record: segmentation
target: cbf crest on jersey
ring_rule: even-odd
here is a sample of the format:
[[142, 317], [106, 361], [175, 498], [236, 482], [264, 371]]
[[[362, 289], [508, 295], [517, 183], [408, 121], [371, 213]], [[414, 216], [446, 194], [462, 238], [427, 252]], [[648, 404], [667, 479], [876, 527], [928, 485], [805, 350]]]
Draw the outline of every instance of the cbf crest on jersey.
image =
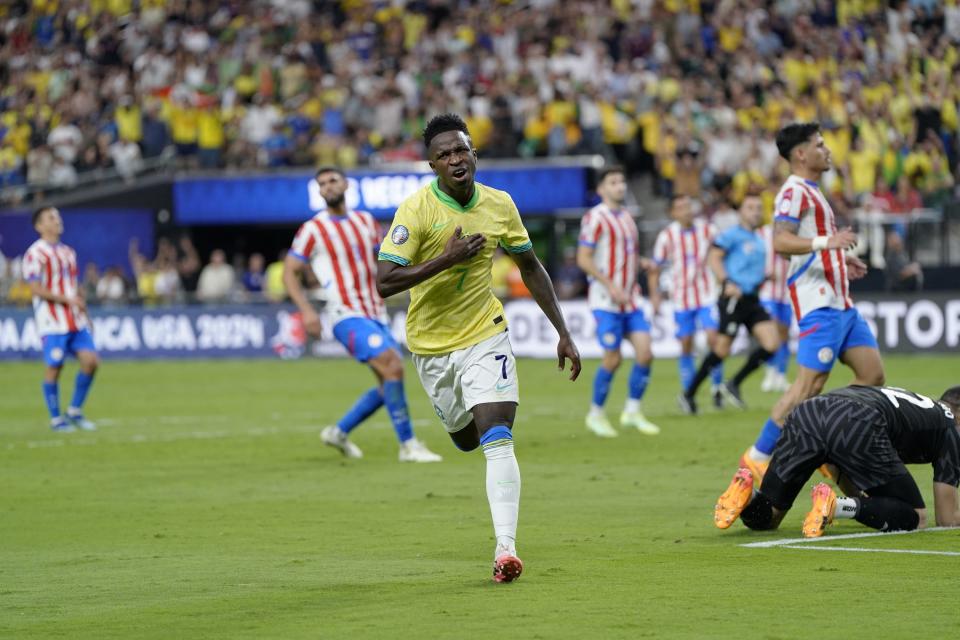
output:
[[397, 225], [393, 230], [391, 234], [391, 241], [396, 245], [403, 245], [409, 238], [409, 230], [403, 225]]

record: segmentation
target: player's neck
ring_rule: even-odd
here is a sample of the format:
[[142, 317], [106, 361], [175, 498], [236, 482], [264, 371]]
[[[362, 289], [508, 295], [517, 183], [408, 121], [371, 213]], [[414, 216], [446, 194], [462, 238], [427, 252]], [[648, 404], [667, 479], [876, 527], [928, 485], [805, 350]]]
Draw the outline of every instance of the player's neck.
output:
[[462, 207], [466, 207], [470, 202], [474, 195], [475, 187], [475, 182], [471, 182], [462, 189], [455, 189], [446, 184], [443, 180], [437, 180], [437, 185], [440, 191], [449, 196], [459, 203]]
[[60, 240], [60, 236], [55, 234], [41, 234], [41, 239], [45, 242], [51, 245], [55, 245], [59, 244]]
[[337, 216], [344, 216], [347, 214], [347, 210], [345, 204], [341, 204], [337, 206], [328, 206], [327, 210], [330, 215]]
[[623, 205], [624, 203], [606, 199], [602, 199], [601, 202], [609, 211], [614, 212], [619, 212], [623, 210]]
[[799, 166], [795, 166], [790, 168], [793, 174], [803, 179], [819, 184], [822, 176], [822, 172], [812, 170]]

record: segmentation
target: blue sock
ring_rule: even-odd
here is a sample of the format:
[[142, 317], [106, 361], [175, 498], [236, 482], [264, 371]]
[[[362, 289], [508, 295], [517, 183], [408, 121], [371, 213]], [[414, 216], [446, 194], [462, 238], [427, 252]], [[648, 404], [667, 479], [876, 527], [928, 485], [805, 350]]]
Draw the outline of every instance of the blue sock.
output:
[[715, 367], [711, 372], [711, 376], [712, 384], [715, 386], [719, 385], [723, 383], [723, 364], [721, 363]]
[[402, 381], [387, 381], [383, 383], [384, 401], [399, 442], [403, 443], [413, 438], [413, 431], [409, 416], [403, 383]]
[[646, 365], [634, 364], [629, 378], [628, 389], [629, 398], [635, 400], [640, 400], [644, 395], [649, 380], [650, 372], [650, 366]]
[[371, 389], [361, 396], [354, 405], [340, 420], [337, 425], [342, 432], [348, 433], [360, 424], [381, 407], [384, 403], [383, 397], [379, 389], [375, 387]]
[[599, 367], [595, 376], [593, 387], [593, 404], [600, 407], [604, 406], [609, 392], [614, 373], [602, 367]]
[[85, 402], [87, 395], [94, 379], [93, 375], [78, 371], [75, 380], [75, 387], [73, 397], [69, 409], [80, 410]]
[[694, 357], [692, 354], [681, 354], [678, 361], [679, 367], [681, 387], [684, 390], [689, 387], [696, 373]]
[[772, 418], [769, 418], [764, 425], [754, 445], [757, 450], [764, 454], [771, 455], [780, 436], [781, 432], [781, 428], [774, 422]]
[[44, 399], [51, 417], [53, 419], [59, 418], [60, 414], [59, 399], [58, 382], [43, 382], [42, 386]]
[[485, 449], [502, 444], [506, 441], [512, 441], [512, 434], [511, 429], [504, 425], [495, 425], [485, 432], [480, 439], [481, 446]]
[[775, 365], [777, 369], [781, 374], [785, 374], [787, 370], [790, 357], [789, 345], [785, 343], [780, 346], [774, 358], [775, 358]]

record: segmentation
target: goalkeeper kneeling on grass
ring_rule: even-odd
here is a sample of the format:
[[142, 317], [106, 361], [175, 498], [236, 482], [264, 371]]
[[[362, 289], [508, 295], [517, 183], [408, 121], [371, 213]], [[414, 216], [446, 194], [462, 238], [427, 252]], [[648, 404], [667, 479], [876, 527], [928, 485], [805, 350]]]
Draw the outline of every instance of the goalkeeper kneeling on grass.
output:
[[912, 530], [926, 526], [926, 510], [920, 491], [904, 464], [932, 463], [936, 526], [960, 526], [960, 503], [957, 489], [960, 479], [960, 384], [945, 391], [939, 401], [903, 389], [887, 387], [850, 386], [804, 401], [790, 414], [760, 487], [754, 492], [752, 475], [748, 469], [740, 468], [726, 491], [720, 496], [715, 507], [714, 521], [718, 528], [727, 529], [738, 517], [752, 530], [776, 529], [811, 475], [824, 464], [847, 497], [838, 497], [830, 486], [821, 482], [812, 489], [812, 506], [804, 520], [802, 531], [805, 537], [819, 537], [836, 518], [853, 519], [879, 531]]

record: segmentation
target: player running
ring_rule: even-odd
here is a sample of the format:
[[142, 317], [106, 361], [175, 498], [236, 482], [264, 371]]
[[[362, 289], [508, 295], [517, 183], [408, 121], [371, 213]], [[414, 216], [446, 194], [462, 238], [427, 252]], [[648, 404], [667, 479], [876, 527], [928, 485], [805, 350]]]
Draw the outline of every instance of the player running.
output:
[[366, 212], [347, 209], [345, 201], [348, 180], [338, 167], [321, 167], [314, 178], [328, 207], [300, 227], [284, 262], [283, 281], [290, 296], [302, 315], [305, 330], [316, 338], [321, 336], [320, 317], [307, 299], [300, 282], [300, 272], [309, 265], [313, 270], [326, 298], [326, 309], [332, 319], [334, 336], [357, 361], [369, 365], [379, 384], [365, 392], [336, 425], [327, 426], [321, 433], [321, 440], [349, 458], [362, 458], [362, 450], [348, 439], [350, 432], [385, 404], [400, 445], [399, 456], [400, 462], [437, 462], [443, 459], [415, 438], [409, 415], [403, 382], [404, 369], [399, 347], [389, 331], [385, 306], [375, 287], [375, 252], [380, 242], [380, 230], [373, 216]]
[[760, 303], [757, 293], [766, 276], [766, 259], [764, 241], [757, 232], [762, 216], [762, 199], [756, 195], [749, 195], [744, 198], [739, 211], [739, 223], [723, 232], [715, 239], [708, 255], [708, 264], [721, 285], [722, 291], [717, 305], [720, 319], [718, 334], [711, 350], [703, 360], [689, 387], [677, 398], [682, 410], [689, 414], [697, 414], [695, 395], [701, 383], [729, 355], [732, 344], [741, 325], [745, 326], [757, 340], [759, 346], [753, 350], [740, 370], [728, 381], [720, 385], [720, 391], [728, 402], [740, 408], [746, 408], [739, 388], [747, 376], [771, 358], [780, 346], [776, 326]]
[[408, 342], [421, 382], [456, 447], [467, 452], [482, 446], [487, 462], [487, 491], [496, 539], [493, 580], [506, 583], [517, 578], [523, 569], [515, 548], [521, 481], [513, 446], [512, 429], [519, 397], [517, 374], [502, 305], [490, 290], [492, 258], [498, 244], [508, 252], [519, 267], [524, 283], [559, 334], [558, 363], [561, 371], [568, 357], [571, 361], [571, 381], [580, 373], [580, 358], [562, 316], [550, 278], [539, 261], [510, 195], [475, 182], [476, 153], [466, 125], [457, 114], [443, 114], [431, 119], [422, 133], [430, 165], [438, 178], [402, 202], [379, 252], [378, 290], [385, 298], [410, 288], [411, 294], [407, 323]]
[[848, 228], [837, 230], [832, 208], [817, 183], [831, 165], [831, 154], [824, 142], [818, 123], [793, 123], [778, 131], [776, 142], [780, 155], [790, 162], [791, 173], [775, 199], [774, 248], [778, 253], [790, 256], [788, 286], [794, 312], [799, 324], [798, 369], [795, 381], [777, 402], [754, 444], [742, 455], [739, 466], [750, 468], [757, 483], [762, 476], [779, 437], [784, 419], [799, 402], [820, 393], [837, 358], [855, 373], [854, 384], [876, 386], [884, 384], [883, 367], [876, 340], [850, 298], [848, 279], [864, 277], [867, 265], [854, 256], [845, 254], [845, 250], [856, 245], [857, 235]]
[[793, 314], [788, 294], [787, 279], [789, 261], [776, 252], [773, 244], [774, 232], [774, 224], [763, 225], [760, 232], [765, 241], [767, 265], [766, 269], [767, 277], [760, 289], [760, 301], [777, 327], [780, 339], [780, 347], [767, 364], [765, 376], [761, 384], [761, 392], [784, 391], [790, 386], [786, 376], [790, 355], [788, 340]]
[[597, 192], [602, 202], [589, 210], [582, 219], [577, 254], [577, 263], [590, 279], [588, 298], [596, 324], [596, 334], [603, 352], [602, 361], [594, 379], [592, 404], [585, 421], [588, 429], [600, 437], [614, 437], [618, 435], [605, 414], [604, 407], [613, 377], [621, 362], [621, 341], [625, 335], [634, 349], [636, 360], [629, 377], [628, 398], [619, 420], [622, 427], [635, 429], [653, 436], [661, 430], [646, 418], [641, 411], [641, 401], [648, 383], [652, 358], [650, 328], [642, 307], [643, 302], [636, 279], [641, 259], [638, 252], [639, 230], [634, 220], [623, 207], [627, 190], [623, 168], [613, 166], [601, 171], [598, 178]]
[[894, 388], [851, 386], [803, 401], [786, 420], [783, 434], [757, 493], [752, 493], [754, 481], [749, 469], [741, 468], [715, 507], [715, 525], [725, 530], [739, 517], [752, 530], [776, 529], [813, 472], [823, 464], [834, 465], [833, 473], [846, 497], [838, 497], [826, 483], [817, 484], [812, 490], [812, 507], [804, 520], [802, 531], [805, 537], [818, 537], [836, 518], [852, 518], [869, 527], [883, 531], [916, 529], [926, 526], [926, 510], [920, 491], [904, 464], [933, 463], [933, 489], [936, 525], [951, 527], [960, 526], [960, 504], [957, 487], [960, 482], [960, 385], [946, 390], [939, 403], [919, 394]]
[[[675, 220], [658, 234], [653, 251], [654, 266], [648, 272], [648, 284], [654, 315], [659, 312], [660, 298], [658, 282], [660, 271], [668, 263], [672, 269], [672, 295], [677, 338], [681, 344], [681, 354], [678, 362], [680, 374], [681, 392], [689, 387], [695, 374], [694, 338], [697, 328], [706, 332], [708, 347], [712, 348], [717, 335], [716, 296], [714, 284], [706, 265], [707, 255], [716, 233], [712, 225], [695, 216], [689, 196], [675, 196], [671, 203], [671, 215]], [[714, 403], [718, 406], [723, 405], [719, 387], [723, 379], [722, 364], [712, 371]]]
[[[29, 247], [23, 258], [23, 276], [31, 288], [37, 329], [42, 339], [44, 359], [46, 366], [42, 387], [44, 399], [51, 417], [50, 428], [56, 432], [71, 432], [77, 429], [92, 431], [96, 428], [94, 423], [84, 417], [82, 409], [93, 381], [99, 362], [93, 338], [90, 332], [86, 306], [77, 282], [78, 267], [75, 250], [60, 242], [64, 229], [60, 213], [55, 207], [42, 207], [33, 212], [32, 223], [40, 238]], [[73, 397], [65, 417], [60, 413], [59, 390], [59, 379], [66, 356], [73, 354], [79, 362]]]

